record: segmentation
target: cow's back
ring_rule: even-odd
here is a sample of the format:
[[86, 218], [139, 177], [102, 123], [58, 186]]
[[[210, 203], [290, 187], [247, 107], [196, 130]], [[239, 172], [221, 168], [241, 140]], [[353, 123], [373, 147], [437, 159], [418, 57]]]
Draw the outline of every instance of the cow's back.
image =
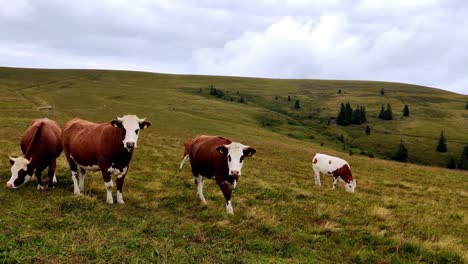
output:
[[340, 168], [345, 165], [349, 165], [346, 161], [340, 158], [334, 156], [330, 156], [325, 154], [318, 153], [317, 152], [312, 159], [312, 165], [323, 173], [327, 173], [332, 172], [337, 169]]
[[29, 158], [34, 157], [34, 160], [47, 162], [51, 159], [55, 159], [61, 154], [62, 150], [62, 140], [61, 142], [62, 131], [59, 126], [55, 121], [45, 118], [37, 119], [32, 122], [30, 126], [23, 134], [21, 138], [21, 147], [22, 151], [26, 158], [31, 159]]
[[227, 145], [231, 143], [231, 141], [225, 138], [217, 136], [198, 135], [198, 136], [191, 140], [189, 146], [189, 155], [192, 169], [194, 169], [204, 176], [209, 178], [213, 176], [218, 170], [222, 169], [227, 166], [227, 161], [226, 157], [220, 155], [216, 150], [217, 147], [223, 145]]
[[120, 142], [121, 130], [113, 127], [107, 123], [94, 123], [86, 120], [78, 119], [73, 119], [65, 124], [62, 137], [65, 154], [80, 164], [96, 164], [100, 156], [115, 152], [115, 149], [123, 143]]

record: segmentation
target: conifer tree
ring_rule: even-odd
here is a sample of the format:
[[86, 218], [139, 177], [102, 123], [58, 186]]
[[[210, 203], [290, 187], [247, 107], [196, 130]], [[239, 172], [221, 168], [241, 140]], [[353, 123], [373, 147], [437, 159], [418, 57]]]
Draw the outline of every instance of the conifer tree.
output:
[[353, 111], [352, 110], [350, 103], [348, 103], [350, 102], [346, 103], [345, 108], [344, 125], [346, 126], [350, 124], [351, 124], [352, 114]]
[[382, 88], [381, 87], [380, 94], [382, 95], [386, 94], [385, 93], [384, 89]]
[[357, 108], [353, 111], [351, 121], [352, 124], [361, 124], [361, 110], [359, 106], [357, 106]]
[[407, 162], [408, 160], [408, 151], [406, 147], [404, 145], [402, 141], [400, 141], [400, 143], [398, 147], [398, 149], [395, 155], [395, 160], [402, 162]]
[[337, 123], [338, 125], [342, 125], [342, 126], [344, 125], [345, 113], [345, 107], [344, 103], [341, 103], [340, 111], [337, 117]]
[[464, 170], [468, 170], [468, 144], [464, 146], [461, 157], [458, 164], [458, 168]]
[[338, 91], [338, 94], [342, 94], [342, 90], [340, 88]]
[[360, 115], [361, 123], [365, 123], [367, 122], [366, 111], [364, 106], [361, 106], [360, 113]]
[[456, 162], [454, 157], [452, 156], [450, 156], [450, 157], [447, 164], [447, 168], [450, 169], [456, 169]]
[[384, 115], [386, 121], [387, 120], [393, 120], [393, 116], [392, 109], [389, 103], [387, 104], [387, 108]]
[[301, 108], [300, 103], [299, 99], [298, 101], [297, 99], [295, 102], [294, 108], [296, 109], [300, 109]]
[[385, 110], [383, 105], [381, 105], [381, 110], [379, 114], [378, 118], [383, 119], [384, 118], [384, 114]]
[[291, 96], [290, 98], [289, 94], [287, 100], [290, 101], [291, 101]]
[[468, 111], [468, 102], [466, 102], [465, 106], [465, 110], [466, 108]]
[[366, 133], [365, 131], [366, 135], [370, 135], [371, 131], [371, 129], [370, 128], [368, 124], [366, 127]]
[[441, 131], [441, 133], [438, 144], [436, 150], [439, 152], [447, 152], [447, 146], [445, 137], [443, 133], [443, 131]]
[[408, 117], [409, 117], [410, 111], [409, 113], [409, 108], [407, 104], [405, 104], [403, 111], [403, 116]]

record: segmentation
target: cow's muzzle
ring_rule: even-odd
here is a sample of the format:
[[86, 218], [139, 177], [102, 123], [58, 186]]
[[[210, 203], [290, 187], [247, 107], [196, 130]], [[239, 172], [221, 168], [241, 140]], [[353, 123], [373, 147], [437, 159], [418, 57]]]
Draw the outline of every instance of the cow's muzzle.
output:
[[129, 149], [134, 149], [135, 147], [135, 142], [126, 142], [126, 148]]
[[230, 172], [230, 176], [236, 178], [238, 178], [240, 176], [240, 172], [236, 170], [231, 170]]
[[13, 189], [15, 189], [16, 188], [13, 183], [11, 183], [7, 182], [6, 184], [6, 188]]

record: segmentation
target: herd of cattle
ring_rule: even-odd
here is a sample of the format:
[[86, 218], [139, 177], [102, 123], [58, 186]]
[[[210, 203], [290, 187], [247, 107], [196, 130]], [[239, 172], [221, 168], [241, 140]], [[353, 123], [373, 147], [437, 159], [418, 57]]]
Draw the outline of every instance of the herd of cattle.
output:
[[[108, 123], [94, 123], [80, 119], [74, 119], [66, 123], [62, 130], [56, 122], [46, 118], [34, 120], [21, 137], [21, 149], [24, 155], [16, 158], [10, 157], [11, 171], [11, 177], [5, 186], [14, 189], [28, 182], [34, 173], [37, 179], [37, 190], [44, 189], [41, 177], [42, 172], [48, 167], [48, 187], [52, 188], [56, 180], [55, 172], [57, 159], [63, 150], [70, 167], [74, 188], [74, 193], [78, 195], [83, 191], [86, 170], [101, 171], [107, 192], [107, 203], [114, 203], [112, 193], [113, 183], [111, 175], [116, 176], [117, 198], [117, 203], [124, 203], [122, 192], [124, 182], [134, 150], [137, 146], [139, 131], [151, 126], [150, 122], [133, 115], [126, 115], [117, 118]], [[244, 159], [255, 154], [255, 149], [237, 142], [233, 142], [223, 137], [200, 135], [184, 143], [184, 156], [180, 166], [181, 170], [186, 159], [189, 158], [199, 198], [206, 203], [203, 193], [203, 178], [214, 179], [222, 191], [226, 201], [226, 209], [228, 214], [233, 214], [231, 199], [232, 192], [236, 188], [243, 164]], [[349, 192], [354, 192], [356, 183], [352, 176], [349, 164], [344, 160], [336, 157], [318, 153], [312, 156], [312, 166], [315, 176], [315, 185], [321, 185], [320, 173], [333, 176], [333, 190], [338, 181], [344, 182], [345, 189]]]

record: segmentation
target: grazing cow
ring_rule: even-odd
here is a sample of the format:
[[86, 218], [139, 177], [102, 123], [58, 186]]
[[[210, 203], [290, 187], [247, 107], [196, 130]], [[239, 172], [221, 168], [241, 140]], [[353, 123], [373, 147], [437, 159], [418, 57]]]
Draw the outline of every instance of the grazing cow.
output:
[[344, 182], [345, 190], [349, 192], [354, 192], [356, 187], [356, 183], [352, 176], [349, 164], [344, 160], [340, 158], [323, 154], [318, 153], [313, 156], [312, 161], [312, 166], [315, 176], [315, 184], [321, 186], [320, 173], [326, 174], [334, 178], [333, 183], [333, 189], [335, 189], [338, 180]]
[[56, 122], [46, 118], [42, 119], [37, 119], [33, 121], [28, 129], [24, 133], [21, 138], [21, 149], [25, 157], [18, 157], [16, 158], [10, 157], [11, 171], [12, 176], [6, 184], [7, 188], [16, 188], [24, 184], [29, 181], [34, 172], [38, 182], [37, 189], [40, 190], [44, 189], [41, 177], [42, 171], [48, 166], [48, 175], [49, 179], [47, 187], [52, 188], [54, 183], [56, 183], [55, 168], [56, 170], [56, 158], [62, 153], [62, 145], [61, 136], [62, 132], [59, 126]]
[[99, 124], [79, 119], [74, 119], [65, 124], [63, 131], [63, 141], [64, 151], [70, 167], [74, 186], [74, 193], [78, 195], [84, 191], [84, 180], [86, 170], [96, 171], [101, 170], [107, 192], [107, 203], [112, 204], [114, 201], [112, 195], [113, 182], [111, 178], [111, 174], [116, 175], [117, 193], [117, 203], [124, 204], [122, 190], [125, 176], [126, 176], [133, 152], [137, 145], [139, 131], [150, 126], [151, 123], [134, 115], [126, 115], [121, 118], [119, 117], [109, 123], [103, 123]]
[[207, 178], [214, 179], [222, 191], [226, 201], [226, 209], [228, 214], [233, 214], [233, 210], [231, 202], [231, 195], [237, 184], [238, 180], [241, 175], [241, 171], [243, 164], [243, 160], [247, 157], [254, 155], [256, 151], [255, 149], [236, 142], [233, 142], [223, 137], [215, 136], [198, 135], [194, 138], [184, 143], [184, 157], [180, 165], [180, 170], [188, 156], [189, 157], [198, 194], [202, 202], [206, 204], [205, 198], [203, 194], [203, 177]]

